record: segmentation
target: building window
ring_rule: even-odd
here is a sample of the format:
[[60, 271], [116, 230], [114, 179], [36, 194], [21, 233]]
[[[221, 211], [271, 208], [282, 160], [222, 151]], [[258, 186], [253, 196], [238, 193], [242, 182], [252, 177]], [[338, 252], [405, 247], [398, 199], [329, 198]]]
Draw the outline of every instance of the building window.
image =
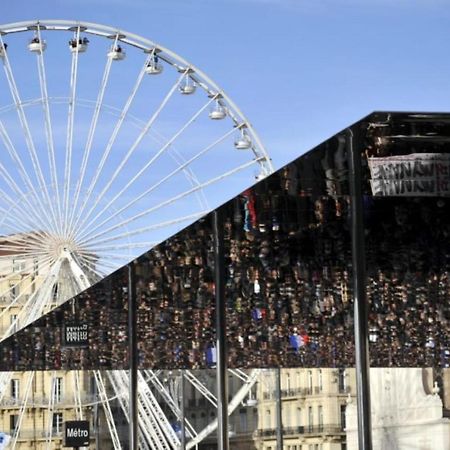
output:
[[323, 406], [319, 405], [321, 406], [318, 406], [318, 419], [319, 431], [323, 432]]
[[308, 389], [310, 394], [312, 393], [313, 385], [313, 377], [312, 370], [308, 370]]
[[298, 371], [296, 373], [296, 388], [300, 388], [301, 386], [301, 373], [302, 372]]
[[339, 369], [338, 376], [339, 391], [342, 393], [345, 393], [347, 388], [346, 374], [345, 369]]
[[52, 294], [53, 302], [55, 302], [56, 303], [58, 299], [58, 283], [55, 283], [52, 288]]
[[22, 260], [18, 259], [14, 259], [12, 260], [13, 268], [13, 272], [17, 273], [20, 272], [24, 271], [26, 266], [26, 262]]
[[240, 431], [245, 433], [246, 432], [248, 431], [247, 410], [245, 408], [241, 408], [239, 412]]
[[286, 382], [286, 389], [288, 396], [291, 388], [290, 375], [289, 373], [286, 373], [285, 384]]
[[62, 433], [63, 421], [63, 414], [59, 412], [60, 413], [53, 413], [52, 424], [53, 428], [53, 432], [58, 434], [61, 433]]
[[318, 380], [319, 392], [322, 392], [323, 390], [323, 374], [321, 369], [319, 369], [318, 374]]
[[19, 379], [11, 379], [11, 397], [14, 399], [18, 399], [19, 397]]
[[13, 282], [10, 282], [9, 285], [10, 295], [11, 301], [15, 300], [19, 295], [20, 294], [20, 290], [19, 285]]
[[55, 385], [54, 389], [55, 395], [55, 401], [56, 403], [60, 403], [62, 401], [63, 391], [63, 378], [61, 377], [56, 377], [55, 380]]
[[13, 436], [16, 429], [16, 427], [18, 423], [18, 415], [10, 415], [10, 434]]
[[288, 404], [283, 407], [284, 417], [283, 425], [289, 427], [291, 426], [291, 408], [289, 404]]
[[10, 325], [12, 328], [12, 332], [15, 333], [19, 328], [19, 322], [17, 314], [11, 314], [10, 317]]
[[310, 432], [312, 432], [313, 424], [313, 410], [312, 406], [309, 406], [308, 409], [308, 427]]
[[266, 410], [265, 419], [265, 428], [269, 429], [270, 427], [271, 429], [271, 412], [270, 410]]
[[340, 405], [340, 421], [341, 429], [344, 430], [345, 430], [346, 426], [346, 405]]
[[300, 427], [302, 424], [302, 412], [301, 408], [297, 408], [296, 413], [296, 426]]

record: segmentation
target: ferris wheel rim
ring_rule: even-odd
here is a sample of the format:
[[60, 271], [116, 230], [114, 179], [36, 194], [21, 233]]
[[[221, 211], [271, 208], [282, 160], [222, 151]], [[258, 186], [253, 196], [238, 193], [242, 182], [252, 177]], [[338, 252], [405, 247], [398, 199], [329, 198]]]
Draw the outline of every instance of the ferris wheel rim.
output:
[[[171, 65], [179, 71], [189, 69], [201, 77], [198, 80], [191, 74], [192, 79], [198, 83], [210, 96], [221, 96], [231, 108], [229, 116], [238, 128], [244, 127], [250, 134], [257, 146], [252, 148], [256, 156], [262, 156], [261, 161], [261, 166], [263, 169], [263, 175], [266, 176], [273, 172], [274, 168], [270, 157], [258, 134], [251, 123], [248, 119], [228, 94], [221, 88], [204, 72], [181, 56], [166, 47], [159, 44], [149, 39], [122, 29], [92, 22], [63, 20], [53, 20], [34, 20], [4, 24], [0, 24], [0, 38], [9, 34], [29, 31], [38, 26], [44, 31], [65, 31], [69, 32], [74, 30], [83, 28], [83, 33], [109, 38], [116, 36], [116, 40], [140, 49], [145, 52], [156, 49], [162, 51], [157, 55], [167, 63]], [[169, 55], [168, 59], [164, 58], [164, 54]], [[206, 84], [201, 82], [203, 79]], [[173, 62], [170, 58], [174, 58]], [[260, 151], [261, 155], [257, 155]], [[177, 61], [182, 64], [177, 64]]]

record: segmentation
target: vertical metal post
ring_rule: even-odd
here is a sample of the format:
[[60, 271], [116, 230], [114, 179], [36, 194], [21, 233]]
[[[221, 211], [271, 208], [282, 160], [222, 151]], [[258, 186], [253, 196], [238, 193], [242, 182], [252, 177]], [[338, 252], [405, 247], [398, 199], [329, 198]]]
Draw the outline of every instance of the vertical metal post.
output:
[[181, 427], [181, 450], [185, 450], [186, 446], [186, 440], [185, 413], [186, 415], [185, 406], [185, 385], [186, 387], [185, 380], [185, 371], [183, 368], [181, 371], [181, 384], [180, 407], [180, 411], [181, 415], [180, 419]]
[[225, 285], [224, 251], [222, 215], [220, 209], [212, 212], [213, 218], [214, 252], [215, 258], [215, 288], [216, 310], [216, 355], [217, 363], [216, 367], [218, 407], [218, 450], [229, 450], [228, 428], [228, 389], [227, 366], [226, 318]]
[[137, 330], [137, 314], [135, 266], [133, 261], [128, 266], [128, 326], [129, 348], [129, 378], [130, 376], [129, 388], [129, 450], [138, 450], [138, 412], [137, 403], [138, 381], [138, 373]]
[[349, 176], [351, 203], [352, 264], [353, 270], [354, 321], [357, 400], [358, 434], [358, 449], [363, 450], [372, 450], [370, 390], [370, 379], [369, 375], [370, 369], [368, 332], [368, 308], [366, 296], [366, 279], [365, 268], [366, 264], [365, 253], [363, 196], [362, 192], [361, 153], [361, 148], [354, 149], [354, 135], [351, 129], [347, 129], [347, 151], [350, 171]]
[[[100, 438], [99, 419], [98, 408], [98, 404], [97, 401], [94, 405], [94, 409], [93, 411], [94, 417], [95, 437], [95, 449], [99, 449], [100, 447]], [[95, 391], [96, 397], [98, 394], [98, 390], [95, 383], [94, 383], [95, 387]]]
[[276, 370], [276, 387], [275, 385], [276, 393], [276, 430], [277, 446], [277, 450], [283, 450], [283, 430], [282, 411], [282, 407], [281, 384], [281, 370], [279, 366]]

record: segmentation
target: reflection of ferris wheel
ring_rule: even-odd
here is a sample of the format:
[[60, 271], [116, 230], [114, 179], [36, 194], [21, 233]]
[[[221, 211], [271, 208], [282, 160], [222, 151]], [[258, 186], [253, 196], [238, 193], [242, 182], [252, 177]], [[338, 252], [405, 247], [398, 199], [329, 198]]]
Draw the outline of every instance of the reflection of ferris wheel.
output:
[[[127, 262], [134, 256], [207, 212], [210, 206], [224, 200], [224, 187], [232, 185], [235, 194], [253, 176], [264, 177], [273, 171], [267, 154], [251, 125], [222, 90], [197, 68], [167, 49], [141, 37], [112, 28], [89, 23], [61, 21], [20, 22], [0, 27], [0, 56], [4, 70], [1, 81], [0, 102], [0, 312], [5, 337]], [[162, 381], [159, 372], [141, 373], [140, 418], [142, 424], [141, 448], [177, 448], [179, 440], [163, 410], [169, 409], [175, 417], [179, 412], [179, 406]], [[114, 448], [121, 448], [109, 402], [111, 398], [119, 399], [126, 417], [127, 403], [122, 399], [128, 382], [124, 373], [112, 372], [107, 377], [95, 372], [97, 401], [102, 403]], [[229, 407], [234, 409], [245, 397], [255, 380], [255, 375], [234, 371], [242, 385]], [[186, 377], [198, 392], [214, 404], [214, 394], [193, 373]], [[190, 448], [215, 428], [214, 421], [200, 431], [189, 425]], [[78, 418], [84, 414], [82, 396], [77, 388], [74, 403]], [[4, 398], [11, 378], [4, 373], [0, 379], [0, 398]], [[49, 407], [58, 401], [56, 383], [52, 380]], [[30, 398], [33, 383], [31, 375], [22, 391]], [[52, 427], [49, 420], [47, 437], [50, 443]], [[80, 384], [79, 374], [74, 374], [74, 385]], [[167, 403], [165, 409], [157, 405], [162, 399]], [[20, 409], [22, 416], [27, 406], [23, 404]], [[18, 416], [17, 431], [22, 419]]]

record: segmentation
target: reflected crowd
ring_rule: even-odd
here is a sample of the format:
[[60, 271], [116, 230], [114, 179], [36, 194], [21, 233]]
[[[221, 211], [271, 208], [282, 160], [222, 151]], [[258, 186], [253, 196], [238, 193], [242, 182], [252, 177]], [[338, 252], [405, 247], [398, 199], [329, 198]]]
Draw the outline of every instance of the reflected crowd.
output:
[[[109, 369], [113, 368], [122, 369], [128, 368], [128, 298], [127, 277], [118, 271], [114, 276], [109, 277], [83, 293], [42, 317], [16, 334], [7, 339], [0, 347], [0, 357], [2, 362], [1, 371], [50, 370]], [[64, 333], [67, 323], [74, 324], [82, 324], [87, 326], [88, 336], [86, 344], [75, 346], [66, 345]]]
[[[225, 253], [225, 295], [227, 311], [228, 363], [231, 368], [272, 367], [350, 367], [354, 365], [354, 349], [350, 201], [345, 139], [340, 134], [268, 177], [222, 206]], [[363, 145], [364, 211], [367, 266], [367, 299], [369, 303], [369, 332], [371, 365], [382, 367], [450, 366], [450, 222], [450, 201], [447, 195], [372, 196], [368, 158], [411, 151], [411, 144], [387, 147], [385, 135], [382, 140], [370, 132]], [[134, 261], [136, 275], [139, 366], [143, 368], [168, 369], [184, 368], [201, 369], [215, 366], [215, 328], [214, 241], [210, 214], [160, 244]], [[0, 357], [4, 363], [2, 370], [99, 368], [108, 369], [124, 368], [128, 366], [127, 337], [128, 268], [124, 267], [22, 331], [20, 337], [12, 336], [0, 346]], [[66, 348], [61, 340], [63, 324], [75, 320], [89, 325], [88, 344], [85, 348]], [[433, 147], [414, 148], [414, 153], [438, 151], [441, 159], [448, 149], [433, 143]]]

